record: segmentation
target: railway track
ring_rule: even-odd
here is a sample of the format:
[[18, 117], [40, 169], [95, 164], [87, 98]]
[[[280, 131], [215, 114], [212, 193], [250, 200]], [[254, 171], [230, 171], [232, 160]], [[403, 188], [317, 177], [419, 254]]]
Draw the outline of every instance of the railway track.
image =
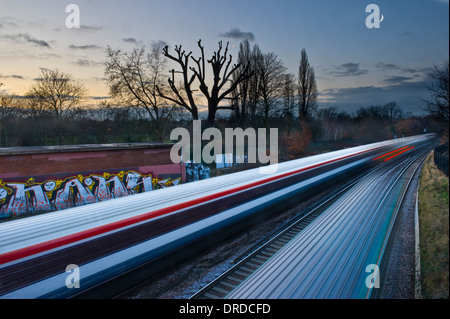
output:
[[[366, 176], [371, 174], [378, 170], [381, 170], [388, 165], [382, 165], [351, 182], [336, 193], [331, 195], [326, 199], [294, 220], [284, 229], [273, 236], [269, 240], [258, 247], [253, 249], [252, 252], [241, 259], [231, 268], [209, 284], [193, 295], [189, 299], [221, 299], [225, 298], [288, 243], [300, 233], [348, 190], [354, 186]], [[394, 221], [412, 179], [421, 165], [427, 151], [424, 151], [409, 161], [398, 176], [397, 180], [404, 176], [405, 172], [411, 168], [414, 171], [408, 175], [408, 180], [404, 185], [401, 192], [402, 193], [394, 215]], [[390, 243], [389, 239], [382, 253], [388, 252]], [[389, 237], [394, 226], [392, 223], [387, 236]], [[378, 293], [371, 297], [380, 296]], [[384, 265], [384, 259], [382, 266]]]
[[218, 299], [223, 298], [247, 278], [257, 269], [261, 266], [286, 244], [299, 233], [320, 214], [324, 210], [319, 207], [318, 208], [310, 212], [292, 225], [273, 238], [249, 255], [244, 258], [229, 270], [214, 281], [191, 297], [191, 299]]
[[[331, 194], [321, 202], [306, 210], [306, 212], [299, 214], [287, 223], [289, 225], [272, 235], [268, 241], [256, 245], [249, 249], [250, 253], [246, 254], [242, 257], [237, 258], [235, 265], [212, 282], [193, 295], [190, 299], [219, 299], [223, 298], [253, 273], [257, 269], [261, 266], [319, 216], [345, 192], [359, 182], [363, 176], [353, 180], [336, 192]], [[378, 167], [370, 172], [376, 171], [382, 167]]]

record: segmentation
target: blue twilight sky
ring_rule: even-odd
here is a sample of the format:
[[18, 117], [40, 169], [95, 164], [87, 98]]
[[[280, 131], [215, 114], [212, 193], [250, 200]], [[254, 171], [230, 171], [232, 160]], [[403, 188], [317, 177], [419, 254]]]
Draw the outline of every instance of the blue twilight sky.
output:
[[[217, 41], [230, 41], [231, 53], [236, 60], [238, 45], [246, 37], [252, 44], [258, 44], [264, 52], [275, 52], [291, 73], [297, 74], [301, 49], [305, 48], [316, 71], [321, 106], [334, 106], [351, 113], [359, 107], [396, 101], [406, 111], [421, 113], [422, 99], [428, 97], [425, 85], [426, 76], [432, 67], [449, 58], [449, 0], [251, 0], [94, 0], [15, 0], [0, 0], [0, 81], [5, 84], [1, 89], [8, 93], [24, 94], [43, 68], [57, 68], [70, 73], [88, 87], [90, 96], [100, 99], [108, 95], [103, 63], [107, 46], [130, 50], [139, 45], [151, 46], [160, 43], [167, 43], [172, 50], [177, 43], [198, 56], [197, 40], [201, 38], [208, 56], [218, 47]], [[366, 28], [366, 6], [372, 3], [378, 5], [384, 18], [379, 29]], [[80, 7], [81, 29], [66, 28], [66, 6], [72, 3]]]

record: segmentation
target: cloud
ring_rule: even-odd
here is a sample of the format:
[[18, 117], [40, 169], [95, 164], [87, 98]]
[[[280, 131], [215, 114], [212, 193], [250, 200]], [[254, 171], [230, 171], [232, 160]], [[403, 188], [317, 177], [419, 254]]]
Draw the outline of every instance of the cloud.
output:
[[107, 100], [112, 98], [109, 96], [91, 96], [90, 98], [94, 100]]
[[103, 29], [102, 27], [98, 26], [92, 26], [84, 25], [80, 25], [80, 30], [85, 31], [98, 31]]
[[[98, 31], [103, 30], [103, 27], [99, 26], [80, 25], [80, 28], [74, 28], [69, 30], [80, 32], [94, 32]], [[59, 32], [66, 30], [67, 30], [67, 27], [57, 27], [59, 28], [55, 28], [54, 31]]]
[[401, 71], [405, 76], [412, 76], [417, 79], [420, 80], [426, 80], [430, 73], [434, 69], [430, 67], [420, 67], [418, 68], [402, 68]]
[[158, 40], [156, 41], [152, 40], [151, 45], [152, 48], [155, 49], [161, 49], [169, 45], [168, 44], [168, 43], [162, 40]]
[[400, 84], [402, 82], [413, 79], [412, 77], [400, 76], [390, 76], [384, 80], [385, 83], [390, 84]]
[[94, 77], [96, 76], [92, 77], [92, 80], [97, 81], [107, 81], [107, 78], [103, 77]]
[[31, 50], [27, 51], [29, 52], [24, 53], [21, 57], [29, 60], [41, 60], [58, 59], [62, 57], [62, 56], [51, 52], [47, 50], [45, 51], [39, 52], [35, 52]]
[[255, 37], [253, 33], [251, 32], [244, 32], [242, 31], [238, 28], [233, 28], [229, 31], [221, 34], [219, 36], [223, 37], [230, 38], [238, 40], [243, 40], [247, 39], [249, 41], [254, 41], [255, 39]]
[[405, 73], [417, 73], [426, 74], [430, 73], [433, 69], [434, 68], [428, 67], [423, 67], [419, 68], [402, 68], [402, 71]]
[[71, 63], [77, 65], [81, 67], [97, 66], [102, 64], [102, 62], [98, 62], [90, 60], [84, 59], [79, 59], [76, 61]]
[[380, 69], [387, 70], [399, 69], [399, 66], [395, 64], [389, 63], [380, 62], [375, 65], [375, 67]]
[[138, 42], [136, 39], [131, 37], [132, 38], [123, 38], [122, 40], [125, 42], [130, 43], [137, 44]]
[[418, 69], [412, 68], [404, 68], [401, 70], [405, 73], [414, 73], [418, 72]]
[[35, 44], [42, 47], [46, 47], [50, 48], [50, 45], [45, 41], [36, 39], [29, 37], [25, 39], [27, 40], [27, 41], [31, 43]]
[[9, 35], [4, 35], [1, 37], [6, 38], [18, 43], [30, 43], [36, 45], [40, 47], [51, 48], [51, 47], [48, 42], [34, 38], [27, 33], [19, 33], [21, 34]]
[[74, 64], [75, 64], [79, 66], [88, 66], [90, 65], [90, 61], [88, 60], [79, 59], [78, 61], [74, 62], [71, 63]]
[[384, 72], [387, 71], [395, 70], [397, 74], [386, 79], [385, 82], [390, 84], [412, 79], [411, 75], [416, 78], [424, 78], [432, 71], [432, 67], [413, 67], [415, 68], [407, 67], [403, 67], [399, 65], [391, 63], [380, 62], [375, 64], [375, 68], [380, 70]]
[[356, 76], [363, 75], [368, 73], [368, 70], [364, 69], [360, 69], [360, 64], [358, 63], [344, 63], [346, 64], [342, 64], [336, 68], [336, 71], [331, 71], [331, 74], [339, 77]]
[[[150, 44], [150, 48], [153, 49], [161, 49], [169, 45], [168, 44], [166, 41], [160, 40], [152, 40]], [[128, 37], [130, 38], [122, 38], [122, 41], [128, 43], [136, 45], [143, 45], [143, 42], [133, 37]]]
[[0, 19], [0, 29], [8, 29], [17, 28], [18, 26], [18, 25], [14, 18], [6, 16], [1, 16]]
[[369, 86], [332, 89], [325, 90], [321, 92], [321, 99], [318, 103], [323, 107], [335, 106], [342, 110], [346, 111], [350, 113], [355, 112], [358, 108], [373, 105], [383, 105], [389, 102], [393, 101], [397, 102], [402, 109], [406, 112], [411, 112], [414, 114], [422, 114], [423, 99], [427, 98], [429, 92], [426, 87], [426, 83], [421, 81], [411, 82], [405, 82], [404, 81], [384, 87]]
[[0, 78], [7, 79], [26, 79], [23, 76], [14, 74], [12, 75], [0, 75]]
[[406, 31], [402, 33], [401, 32], [400, 36], [405, 37], [409, 37], [413, 35], [413, 33], [409, 31]]
[[78, 50], [78, 49], [82, 50], [97, 49], [103, 49], [99, 46], [95, 45], [79, 45], [81, 46], [74, 45], [70, 45], [69, 48], [72, 49]]

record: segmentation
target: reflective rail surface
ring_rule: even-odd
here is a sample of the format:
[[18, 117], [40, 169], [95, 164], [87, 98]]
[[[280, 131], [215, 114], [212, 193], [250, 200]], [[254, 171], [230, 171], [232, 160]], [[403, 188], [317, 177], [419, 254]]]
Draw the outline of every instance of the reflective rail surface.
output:
[[[268, 299], [367, 299], [380, 289], [383, 260], [394, 224], [396, 215], [403, 199], [403, 195], [418, 167], [430, 150], [430, 144], [417, 145], [384, 154], [377, 159], [393, 162], [369, 174], [350, 189], [317, 218], [237, 287], [224, 297], [231, 299], [253, 299], [257, 298]], [[413, 148], [416, 152], [402, 157], [398, 156]]]
[[[143, 265], [157, 261], [167, 261], [181, 251], [187, 255], [191, 244], [203, 241], [210, 236], [226, 232], [230, 226], [240, 224], [245, 220], [251, 220], [266, 212], [304, 198], [324, 185], [370, 169], [387, 161], [393, 161], [409, 154], [434, 141], [430, 136], [417, 136], [366, 145], [278, 164], [277, 172], [269, 175], [261, 174], [259, 169], [255, 169], [182, 185], [84, 206], [8, 222], [0, 224], [0, 298], [68, 298], [86, 291]], [[80, 277], [79, 288], [67, 283], [70, 272], [66, 272], [67, 266], [77, 265]]]

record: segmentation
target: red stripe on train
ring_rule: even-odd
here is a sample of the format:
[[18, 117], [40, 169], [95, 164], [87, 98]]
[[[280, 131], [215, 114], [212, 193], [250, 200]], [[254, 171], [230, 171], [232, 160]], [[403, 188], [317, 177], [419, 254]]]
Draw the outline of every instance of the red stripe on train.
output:
[[382, 158], [386, 156], [399, 151], [408, 147], [409, 146], [405, 146], [405, 147], [400, 148], [390, 152], [382, 155], [378, 157], [373, 159], [373, 160], [377, 160]]
[[397, 156], [410, 150], [415, 148], [415, 146], [408, 148], [388, 158], [384, 160], [385, 162]]

